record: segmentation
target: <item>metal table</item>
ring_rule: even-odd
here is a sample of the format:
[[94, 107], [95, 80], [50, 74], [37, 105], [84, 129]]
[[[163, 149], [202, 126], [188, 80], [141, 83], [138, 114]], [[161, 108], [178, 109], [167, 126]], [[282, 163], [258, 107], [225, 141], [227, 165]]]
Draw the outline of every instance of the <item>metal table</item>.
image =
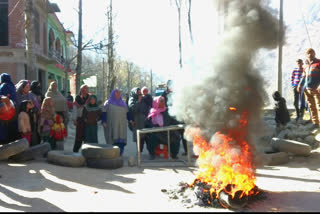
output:
[[[176, 130], [180, 130], [185, 128], [185, 126], [181, 124], [177, 124], [179, 125], [174, 125], [162, 127], [147, 128], [143, 129], [137, 130], [137, 164], [140, 168], [141, 164], [140, 143], [140, 134], [150, 133], [155, 132], [160, 132], [167, 131], [168, 149], [168, 156], [169, 162], [171, 159], [170, 154], [170, 131]], [[187, 150], [188, 166], [191, 166], [190, 154], [189, 149], [189, 143], [187, 140]], [[184, 160], [177, 159], [179, 160], [176, 161], [181, 161], [185, 163]], [[154, 162], [156, 160], [150, 160], [150, 162]]]

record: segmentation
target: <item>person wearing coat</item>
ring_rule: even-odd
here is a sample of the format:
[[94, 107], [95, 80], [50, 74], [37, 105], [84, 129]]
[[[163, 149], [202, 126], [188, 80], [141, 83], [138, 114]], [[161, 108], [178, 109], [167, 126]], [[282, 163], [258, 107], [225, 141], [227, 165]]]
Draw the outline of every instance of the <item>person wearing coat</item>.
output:
[[[136, 87], [131, 90], [129, 97], [129, 113], [133, 121], [132, 126], [133, 138], [133, 142], [137, 142], [137, 135], [136, 130], [141, 129], [145, 128], [145, 122], [146, 116], [145, 114], [147, 107], [143, 101], [142, 100], [142, 94], [140, 88]], [[144, 142], [145, 135], [141, 135], [140, 138], [140, 151], [141, 153], [143, 149], [143, 145], [142, 142]]]
[[[165, 114], [167, 108], [165, 105], [165, 98], [161, 96], [158, 96], [153, 98], [153, 103], [152, 108], [151, 108], [147, 117], [147, 121], [148, 123], [147, 127], [149, 128], [158, 127], [162, 127], [172, 125], [172, 124], [166, 122], [170, 121], [166, 118], [168, 114]], [[164, 132], [157, 132], [148, 134], [149, 138], [147, 142], [147, 148], [149, 152], [150, 157], [150, 161], [151, 160], [155, 159], [155, 151], [156, 147], [160, 144], [168, 145], [167, 140], [167, 133], [166, 131]], [[179, 131], [170, 131], [170, 149], [171, 153], [170, 156], [174, 159], [178, 159], [177, 155], [179, 151], [181, 138]]]
[[126, 146], [127, 142], [127, 116], [128, 108], [126, 104], [122, 99], [120, 91], [118, 89], [114, 89], [111, 94], [109, 99], [105, 102], [104, 106], [104, 110], [102, 118], [102, 123], [104, 127], [104, 134], [107, 144], [112, 144], [118, 146], [120, 149], [120, 155], [122, 155], [124, 151], [124, 147]]
[[[18, 139], [18, 131], [17, 133], [18, 127], [18, 120], [17, 122], [18, 109], [16, 108], [14, 116], [8, 121], [1, 121], [0, 119], [0, 144], [6, 144], [15, 140]], [[17, 108], [16, 102], [17, 94], [15, 85], [12, 83], [10, 75], [6, 73], [2, 73], [0, 76], [0, 95], [9, 99], [13, 102], [15, 108], [16, 106]]]
[[88, 86], [84, 84], [80, 88], [80, 93], [75, 97], [75, 101], [73, 107], [72, 116], [73, 122], [76, 127], [76, 132], [75, 141], [73, 149], [73, 152], [78, 152], [81, 147], [83, 140], [84, 142], [85, 136], [85, 123], [83, 119], [83, 110], [85, 106], [89, 103], [89, 99], [90, 95], [88, 91]]

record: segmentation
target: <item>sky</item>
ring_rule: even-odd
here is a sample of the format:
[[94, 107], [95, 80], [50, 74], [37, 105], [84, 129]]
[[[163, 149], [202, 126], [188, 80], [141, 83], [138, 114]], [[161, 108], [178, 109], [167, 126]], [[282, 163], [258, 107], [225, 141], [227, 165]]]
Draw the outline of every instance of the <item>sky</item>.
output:
[[[177, 11], [174, 0], [113, 0], [114, 26], [115, 33], [117, 37], [116, 44], [116, 52], [122, 59], [130, 61], [149, 72], [150, 69], [164, 80], [170, 79], [175, 72], [182, 72], [179, 68], [178, 25]], [[186, 8], [183, 0], [182, 27], [182, 57], [184, 61], [184, 69], [196, 70], [208, 65], [214, 53], [214, 48], [217, 41], [217, 22], [213, 0], [192, 1], [192, 26], [194, 41], [192, 44], [189, 36], [186, 13]], [[106, 13], [109, 0], [83, 0], [83, 31], [84, 37], [83, 42], [93, 39], [96, 43], [107, 38], [106, 25]], [[65, 29], [73, 31], [76, 36], [78, 33], [78, 0], [49, 0], [59, 5], [61, 12], [56, 13]], [[306, 5], [316, 0], [304, 0], [302, 5], [302, 0], [284, 0], [284, 18], [286, 24], [295, 24], [301, 17], [301, 11], [304, 12]], [[271, 0], [271, 6], [276, 9], [279, 7], [279, 0]]]

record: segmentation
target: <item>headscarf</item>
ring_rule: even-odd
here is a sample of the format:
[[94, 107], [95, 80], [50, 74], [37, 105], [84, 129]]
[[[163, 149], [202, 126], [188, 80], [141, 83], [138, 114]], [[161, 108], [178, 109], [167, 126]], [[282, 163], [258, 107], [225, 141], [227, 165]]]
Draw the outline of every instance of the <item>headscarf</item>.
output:
[[130, 91], [129, 98], [130, 100], [132, 98], [134, 100], [138, 100], [138, 93], [137, 93], [139, 89], [140, 91], [140, 88], [136, 87], [134, 88]]
[[68, 110], [67, 103], [67, 101], [65, 97], [58, 91], [57, 87], [57, 83], [56, 81], [52, 81], [45, 95], [45, 97], [51, 97], [54, 101], [54, 105], [55, 109], [57, 112], [66, 111]]
[[2, 73], [0, 76], [0, 83], [1, 81], [0, 88], [0, 95], [8, 96], [6, 95], [10, 94], [10, 98], [15, 104], [16, 102], [16, 90], [15, 86], [11, 80], [11, 76], [10, 75], [6, 73]]
[[89, 86], [85, 85], [87, 84], [83, 84], [82, 86], [81, 84], [80, 91], [79, 95], [76, 96], [75, 101], [74, 103], [79, 107], [85, 105], [88, 101], [90, 99], [88, 99], [90, 95], [89, 96], [89, 92], [86, 96], [85, 95], [82, 99], [81, 94], [82, 96], [84, 92], [84, 88]]
[[148, 90], [148, 89], [145, 85], [141, 90], [142, 95], [144, 95], [143, 91]]
[[162, 127], [164, 124], [163, 119], [163, 115], [161, 113], [165, 111], [166, 109], [165, 105], [163, 108], [159, 108], [160, 100], [161, 99], [165, 99], [165, 98], [161, 96], [156, 96], [158, 97], [153, 98], [153, 102], [152, 107], [150, 110], [149, 114], [148, 114], [147, 118], [152, 118], [152, 122], [154, 125], [158, 125]]
[[31, 82], [30, 89], [31, 92], [38, 96], [42, 96], [40, 82], [35, 80]]
[[48, 120], [51, 119], [53, 120], [54, 119], [55, 111], [54, 106], [50, 106], [50, 101], [53, 99], [50, 97], [46, 97], [43, 101], [41, 108], [41, 117]]
[[[90, 97], [88, 99], [88, 103], [86, 107], [87, 111], [96, 111], [100, 109], [98, 105], [97, 104], [97, 97], [94, 95], [90, 95]], [[95, 104], [91, 104], [90, 100], [92, 97], [95, 101]]]
[[36, 101], [37, 103], [35, 96], [30, 93], [24, 94], [23, 91], [25, 87], [26, 87], [28, 83], [29, 85], [29, 81], [27, 80], [21, 80], [14, 86], [16, 87], [17, 95], [16, 101], [17, 107], [19, 107], [23, 100], [32, 100], [34, 104]]
[[127, 108], [127, 106], [125, 102], [123, 101], [121, 95], [119, 99], [117, 99], [115, 93], [116, 95], [116, 91], [118, 91], [118, 89], [114, 89], [111, 93], [110, 97], [109, 98], [105, 103], [104, 106], [107, 107], [108, 105], [109, 104], [110, 104], [122, 107]]
[[21, 80], [15, 85], [17, 94], [23, 95], [22, 94], [22, 92], [25, 87], [29, 82], [28, 80]]

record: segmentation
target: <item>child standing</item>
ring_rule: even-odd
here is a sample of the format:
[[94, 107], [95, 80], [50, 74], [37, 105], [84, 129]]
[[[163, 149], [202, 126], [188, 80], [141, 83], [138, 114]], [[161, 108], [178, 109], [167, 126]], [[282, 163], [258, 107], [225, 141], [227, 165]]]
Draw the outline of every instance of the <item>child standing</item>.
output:
[[98, 143], [98, 136], [97, 138], [98, 129], [97, 122], [101, 119], [101, 115], [102, 113], [101, 109], [97, 104], [97, 98], [95, 95], [91, 95], [89, 98], [89, 102], [85, 107], [83, 111], [83, 117], [85, 124], [85, 140], [83, 140], [87, 143]]
[[28, 113], [33, 106], [30, 100], [23, 100], [20, 105], [18, 119], [18, 129], [22, 138], [26, 138], [28, 141], [30, 146], [31, 142], [31, 129], [30, 118]]
[[50, 133], [50, 137], [53, 137], [54, 141], [54, 147], [51, 149], [64, 150], [64, 148], [63, 141], [66, 136], [67, 138], [67, 132], [65, 127], [63, 121], [62, 117], [58, 114], [56, 114], [55, 117], [55, 122], [52, 127]]
[[275, 109], [275, 119], [277, 126], [278, 127], [282, 127], [286, 125], [290, 120], [290, 115], [286, 105], [286, 101], [285, 98], [282, 97], [278, 91], [275, 91], [272, 96], [276, 102], [275, 103], [274, 111]]
[[55, 147], [53, 138], [50, 137], [50, 132], [52, 127], [54, 123], [55, 112], [54, 105], [53, 101], [51, 97], [48, 97], [43, 100], [43, 102], [41, 108], [40, 120], [39, 127], [39, 132], [41, 135], [43, 142], [49, 142], [51, 146], [51, 148], [54, 148]]

